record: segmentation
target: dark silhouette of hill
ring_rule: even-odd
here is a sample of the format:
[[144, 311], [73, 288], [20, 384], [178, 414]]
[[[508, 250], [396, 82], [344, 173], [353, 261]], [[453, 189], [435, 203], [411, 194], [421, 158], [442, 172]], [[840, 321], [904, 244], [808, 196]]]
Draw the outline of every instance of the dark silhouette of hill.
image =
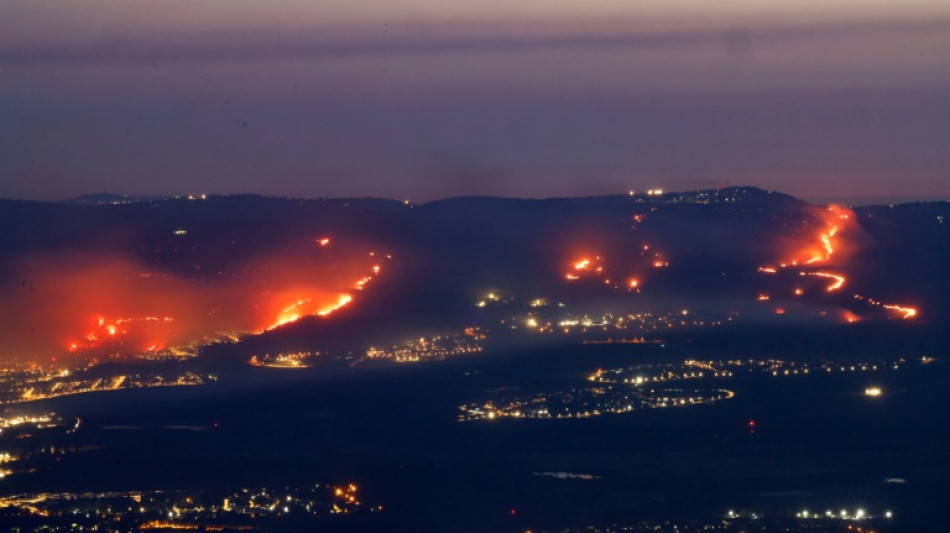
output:
[[[187, 198], [136, 199], [100, 194], [58, 204], [0, 199], [0, 283], [17, 284], [9, 265], [29, 255], [76, 252], [125, 254], [150, 267], [207, 284], [226, 277], [246, 259], [283, 251], [287, 246], [327, 236], [336, 242], [357, 243], [394, 257], [381, 276], [355, 297], [353, 305], [328, 317], [301, 321], [265, 337], [294, 336], [384, 337], [401, 328], [431, 328], [482, 324], [499, 316], [478, 312], [474, 304], [490, 289], [522, 301], [542, 297], [583, 307], [650, 309], [687, 302], [691, 305], [719, 305], [724, 312], [739, 302], [752, 302], [763, 283], [757, 268], [778, 261], [791, 242], [814, 238], [822, 225], [822, 209], [784, 194], [748, 187], [675, 193], [533, 200], [478, 197], [457, 198], [416, 205], [381, 199], [290, 199], [246, 195]], [[856, 208], [855, 213], [860, 230], [854, 255], [846, 262], [851, 276], [846, 294], [815, 296], [820, 304], [846, 305], [856, 287], [876, 297], [916, 302], [927, 320], [943, 320], [948, 316], [950, 289], [946, 268], [950, 254], [950, 202]], [[604, 273], [571, 284], [564, 279], [574, 259], [602, 257]], [[634, 276], [641, 282], [639, 293], [617, 289]]]

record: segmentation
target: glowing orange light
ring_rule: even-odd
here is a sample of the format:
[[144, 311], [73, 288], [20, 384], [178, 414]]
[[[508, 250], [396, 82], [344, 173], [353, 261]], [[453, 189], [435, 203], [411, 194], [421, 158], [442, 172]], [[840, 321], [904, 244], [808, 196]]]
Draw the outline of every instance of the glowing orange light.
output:
[[631, 279], [628, 281], [628, 285], [631, 289], [636, 288], [639, 286], [639, 281], [636, 279]]
[[827, 287], [826, 286], [826, 291], [831, 292], [838, 290], [845, 284], [846, 280], [844, 276], [833, 274], [825, 272], [812, 272], [810, 273], [802, 273], [802, 275], [806, 275], [825, 278], [833, 280], [833, 283]]
[[589, 259], [584, 259], [574, 264], [574, 269], [577, 270], [584, 270], [589, 268], [591, 263]]
[[[165, 323], [174, 321], [172, 317], [156, 317], [150, 316], [142, 317], [110, 319], [99, 315], [94, 321], [96, 328], [85, 335], [85, 343], [70, 342], [66, 348], [71, 352], [82, 350], [98, 349], [107, 345], [114, 347], [129, 343], [124, 337], [136, 337], [147, 333], [151, 335], [157, 332], [152, 329], [147, 329], [146, 323], [154, 322]], [[120, 328], [119, 325], [128, 325], [133, 327], [131, 331], [125, 328]]]
[[308, 298], [299, 300], [295, 303], [285, 308], [275, 322], [266, 329], [270, 330], [296, 321], [307, 315], [326, 316], [343, 307], [352, 301], [352, 296], [348, 294], [341, 294], [335, 302], [315, 310], [299, 309], [303, 306], [314, 303]]
[[821, 239], [825, 252], [825, 260], [829, 259], [834, 252], [834, 249], [832, 245], [831, 238], [836, 234], [837, 230], [837, 226], [833, 226], [826, 234], [821, 235]]
[[348, 294], [341, 294], [336, 303], [322, 309], [317, 312], [317, 315], [322, 316], [328, 315], [333, 312], [343, 307], [352, 301], [352, 297]]
[[317, 241], [320, 246], [326, 246], [330, 243], [330, 239], [325, 237], [323, 238], [322, 238]]
[[758, 301], [766, 301], [770, 300], [770, 296], [769, 295], [765, 293], [762, 293], [758, 295]]
[[784, 315], [786, 311], [785, 310], [784, 308], [776, 308], [775, 313], [779, 315]]
[[909, 307], [904, 307], [896, 305], [883, 305], [882, 307], [886, 309], [893, 310], [903, 314], [903, 319], [911, 319], [915, 317], [918, 313], [917, 309]]
[[[841, 230], [838, 220], [850, 220], [850, 211], [846, 208], [832, 204], [820, 215], [825, 227], [817, 235], [817, 242], [805, 246], [794, 253], [791, 259], [780, 264], [782, 268], [804, 264], [814, 264], [828, 261], [837, 251], [836, 237]], [[760, 272], [775, 273], [765, 268], [759, 268]]]
[[578, 280], [579, 278], [579, 276], [572, 274], [569, 273], [565, 276], [567, 280], [571, 281]]

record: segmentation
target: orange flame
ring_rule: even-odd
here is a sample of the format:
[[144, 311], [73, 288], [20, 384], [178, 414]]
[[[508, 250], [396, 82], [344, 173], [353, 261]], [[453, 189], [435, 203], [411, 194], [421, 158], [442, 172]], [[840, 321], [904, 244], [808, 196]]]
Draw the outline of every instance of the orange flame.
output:
[[804, 273], [801, 273], [804, 277], [805, 275], [825, 278], [833, 280], [833, 282], [825, 288], [827, 292], [833, 292], [842, 288], [846, 281], [844, 276], [823, 272], [814, 272]]
[[0, 285], [0, 300], [11, 304], [0, 310], [4, 330], [0, 338], [0, 351], [21, 358], [46, 359], [65, 352], [99, 356], [125, 355], [202, 344], [225, 336], [233, 338], [256, 333], [308, 316], [326, 316], [353, 302], [356, 289], [364, 289], [383, 272], [389, 253], [367, 257], [365, 248], [346, 244], [331, 259], [314, 245], [324, 239], [308, 239], [231, 266], [223, 275], [201, 281], [169, 272], [159, 272], [124, 256], [85, 253], [26, 256], [9, 265], [17, 274], [17, 279], [29, 279], [29, 285]]
[[849, 311], [842, 311], [842, 318], [848, 323], [856, 323], [861, 319], [857, 315]]
[[903, 319], [911, 319], [915, 317], [918, 313], [917, 309], [909, 307], [905, 307], [897, 305], [890, 305], [886, 304], [881, 307], [886, 309], [893, 310], [903, 314]]

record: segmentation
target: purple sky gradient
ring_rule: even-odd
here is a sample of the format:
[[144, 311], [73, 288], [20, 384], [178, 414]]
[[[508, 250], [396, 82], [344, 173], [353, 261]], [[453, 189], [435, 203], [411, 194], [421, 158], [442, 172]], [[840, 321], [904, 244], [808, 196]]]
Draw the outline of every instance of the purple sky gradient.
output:
[[950, 5], [922, 1], [894, 8], [884, 1], [775, 3], [777, 15], [756, 9], [757, 2], [730, 0], [716, 8], [694, 1], [629, 3], [606, 0], [560, 3], [557, 8], [532, 0], [513, 8], [494, 0], [441, 9], [443, 2], [362, 0], [335, 7], [302, 2], [154, 2], [10, 0], [0, 5], [0, 197], [56, 200], [93, 192], [156, 195], [194, 192], [316, 196], [375, 196], [422, 201], [467, 194], [537, 197], [609, 194], [660, 186], [669, 190], [747, 184], [784, 191], [813, 201], [880, 202], [924, 198], [950, 198]]

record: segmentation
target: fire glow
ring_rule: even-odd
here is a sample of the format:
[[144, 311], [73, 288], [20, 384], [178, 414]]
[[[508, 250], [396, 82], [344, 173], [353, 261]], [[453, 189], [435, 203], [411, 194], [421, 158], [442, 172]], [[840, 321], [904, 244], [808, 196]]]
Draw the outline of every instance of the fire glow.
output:
[[[819, 217], [822, 227], [815, 236], [804, 243], [796, 243], [789, 259], [780, 263], [778, 267], [767, 266], [758, 268], [760, 273], [775, 275], [779, 272], [793, 268], [802, 268], [826, 264], [834, 255], [838, 254], [841, 247], [840, 234], [844, 225], [853, 224], [853, 214], [849, 209], [835, 205], [830, 205], [820, 213]], [[832, 292], [839, 291], [845, 284], [847, 280], [845, 276], [824, 271], [800, 270], [799, 277], [817, 277], [826, 279], [831, 281], [825, 288], [825, 292]], [[797, 286], [793, 291], [794, 296], [802, 296], [806, 293], [803, 288]], [[849, 312], [846, 321], [850, 323], [856, 321], [856, 317]], [[769, 301], [768, 296], [760, 293], [758, 301]]]
[[576, 255], [572, 254], [565, 263], [565, 269], [562, 279], [571, 282], [588, 282], [593, 281], [606, 286], [617, 292], [621, 292], [639, 294], [644, 286], [644, 277], [648, 277], [650, 268], [661, 269], [669, 266], [670, 262], [661, 251], [654, 251], [650, 244], [642, 244], [637, 247], [638, 253], [643, 262], [620, 268], [608, 262], [605, 256], [597, 255], [589, 250]]
[[886, 305], [888, 304], [882, 306], [883, 308], [895, 311], [899, 313], [903, 314], [903, 319], [910, 319], [914, 318], [917, 314], [917, 309], [909, 307], [904, 307], [897, 305]]
[[[841, 257], [842, 244], [842, 232], [858, 230], [852, 210], [840, 206], [832, 205], [821, 212], [820, 219], [823, 227], [813, 239], [805, 243], [796, 243], [788, 260], [780, 263], [778, 267], [768, 266], [758, 268], [760, 273], [773, 274], [794, 268], [799, 270], [799, 277], [816, 277], [828, 280], [829, 284], [825, 286], [825, 291], [829, 293], [840, 291], [847, 283], [847, 278], [843, 274], [824, 271], [813, 270], [809, 268], [827, 264], [834, 256], [839, 265], [844, 261]], [[855, 299], [862, 301], [871, 306], [877, 306], [900, 314], [902, 319], [914, 319], [917, 315], [917, 309], [898, 305], [884, 304], [876, 300], [856, 294]], [[860, 318], [850, 311], [844, 311], [842, 316], [846, 323], [856, 323]], [[797, 288], [792, 292], [797, 296], [804, 296], [804, 289]], [[760, 295], [759, 301], [766, 301]]]
[[[175, 320], [171, 317], [148, 317], [108, 319], [102, 316], [97, 318], [92, 329], [85, 335], [83, 339], [68, 343], [68, 351], [75, 352], [87, 349], [94, 349], [112, 342], [119, 338], [125, 339], [132, 334], [146, 339], [162, 335], [162, 329]], [[140, 340], [141, 350], [146, 351], [155, 351], [165, 348], [164, 343]]]
[[326, 316], [340, 309], [352, 301], [352, 296], [348, 294], [341, 294], [338, 298], [336, 302], [329, 304], [316, 304], [309, 298], [301, 300], [284, 309], [274, 324], [265, 329], [272, 330], [284, 325], [294, 322], [306, 316]]
[[18, 358], [37, 360], [48, 359], [64, 353], [84, 354], [92, 357], [129, 355], [201, 344], [225, 337], [233, 338], [269, 330], [308, 316], [327, 316], [353, 303], [355, 292], [364, 289], [383, 272], [389, 254], [382, 257], [351, 245], [335, 249], [331, 258], [324, 249], [340, 246], [324, 238], [286, 247], [236, 265], [215, 278], [201, 280], [157, 270], [123, 256], [99, 254], [79, 254], [31, 257], [18, 262], [13, 269], [20, 283], [0, 287], [0, 295], [7, 304], [0, 312], [4, 333], [0, 339], [2, 352]]
[[823, 272], [802, 272], [801, 276], [809, 276], [820, 277], [832, 280], [832, 283], [826, 287], [826, 292], [833, 292], [842, 288], [846, 282], [846, 278], [844, 276]]
[[[831, 260], [834, 255], [839, 254], [842, 246], [840, 235], [842, 230], [855, 226], [853, 213], [850, 209], [836, 205], [830, 205], [819, 214], [822, 228], [805, 243], [796, 243], [789, 259], [779, 263], [780, 268], [788, 268], [796, 266], [824, 264]], [[760, 272], [775, 273], [777, 269], [773, 267], [761, 267]]]

